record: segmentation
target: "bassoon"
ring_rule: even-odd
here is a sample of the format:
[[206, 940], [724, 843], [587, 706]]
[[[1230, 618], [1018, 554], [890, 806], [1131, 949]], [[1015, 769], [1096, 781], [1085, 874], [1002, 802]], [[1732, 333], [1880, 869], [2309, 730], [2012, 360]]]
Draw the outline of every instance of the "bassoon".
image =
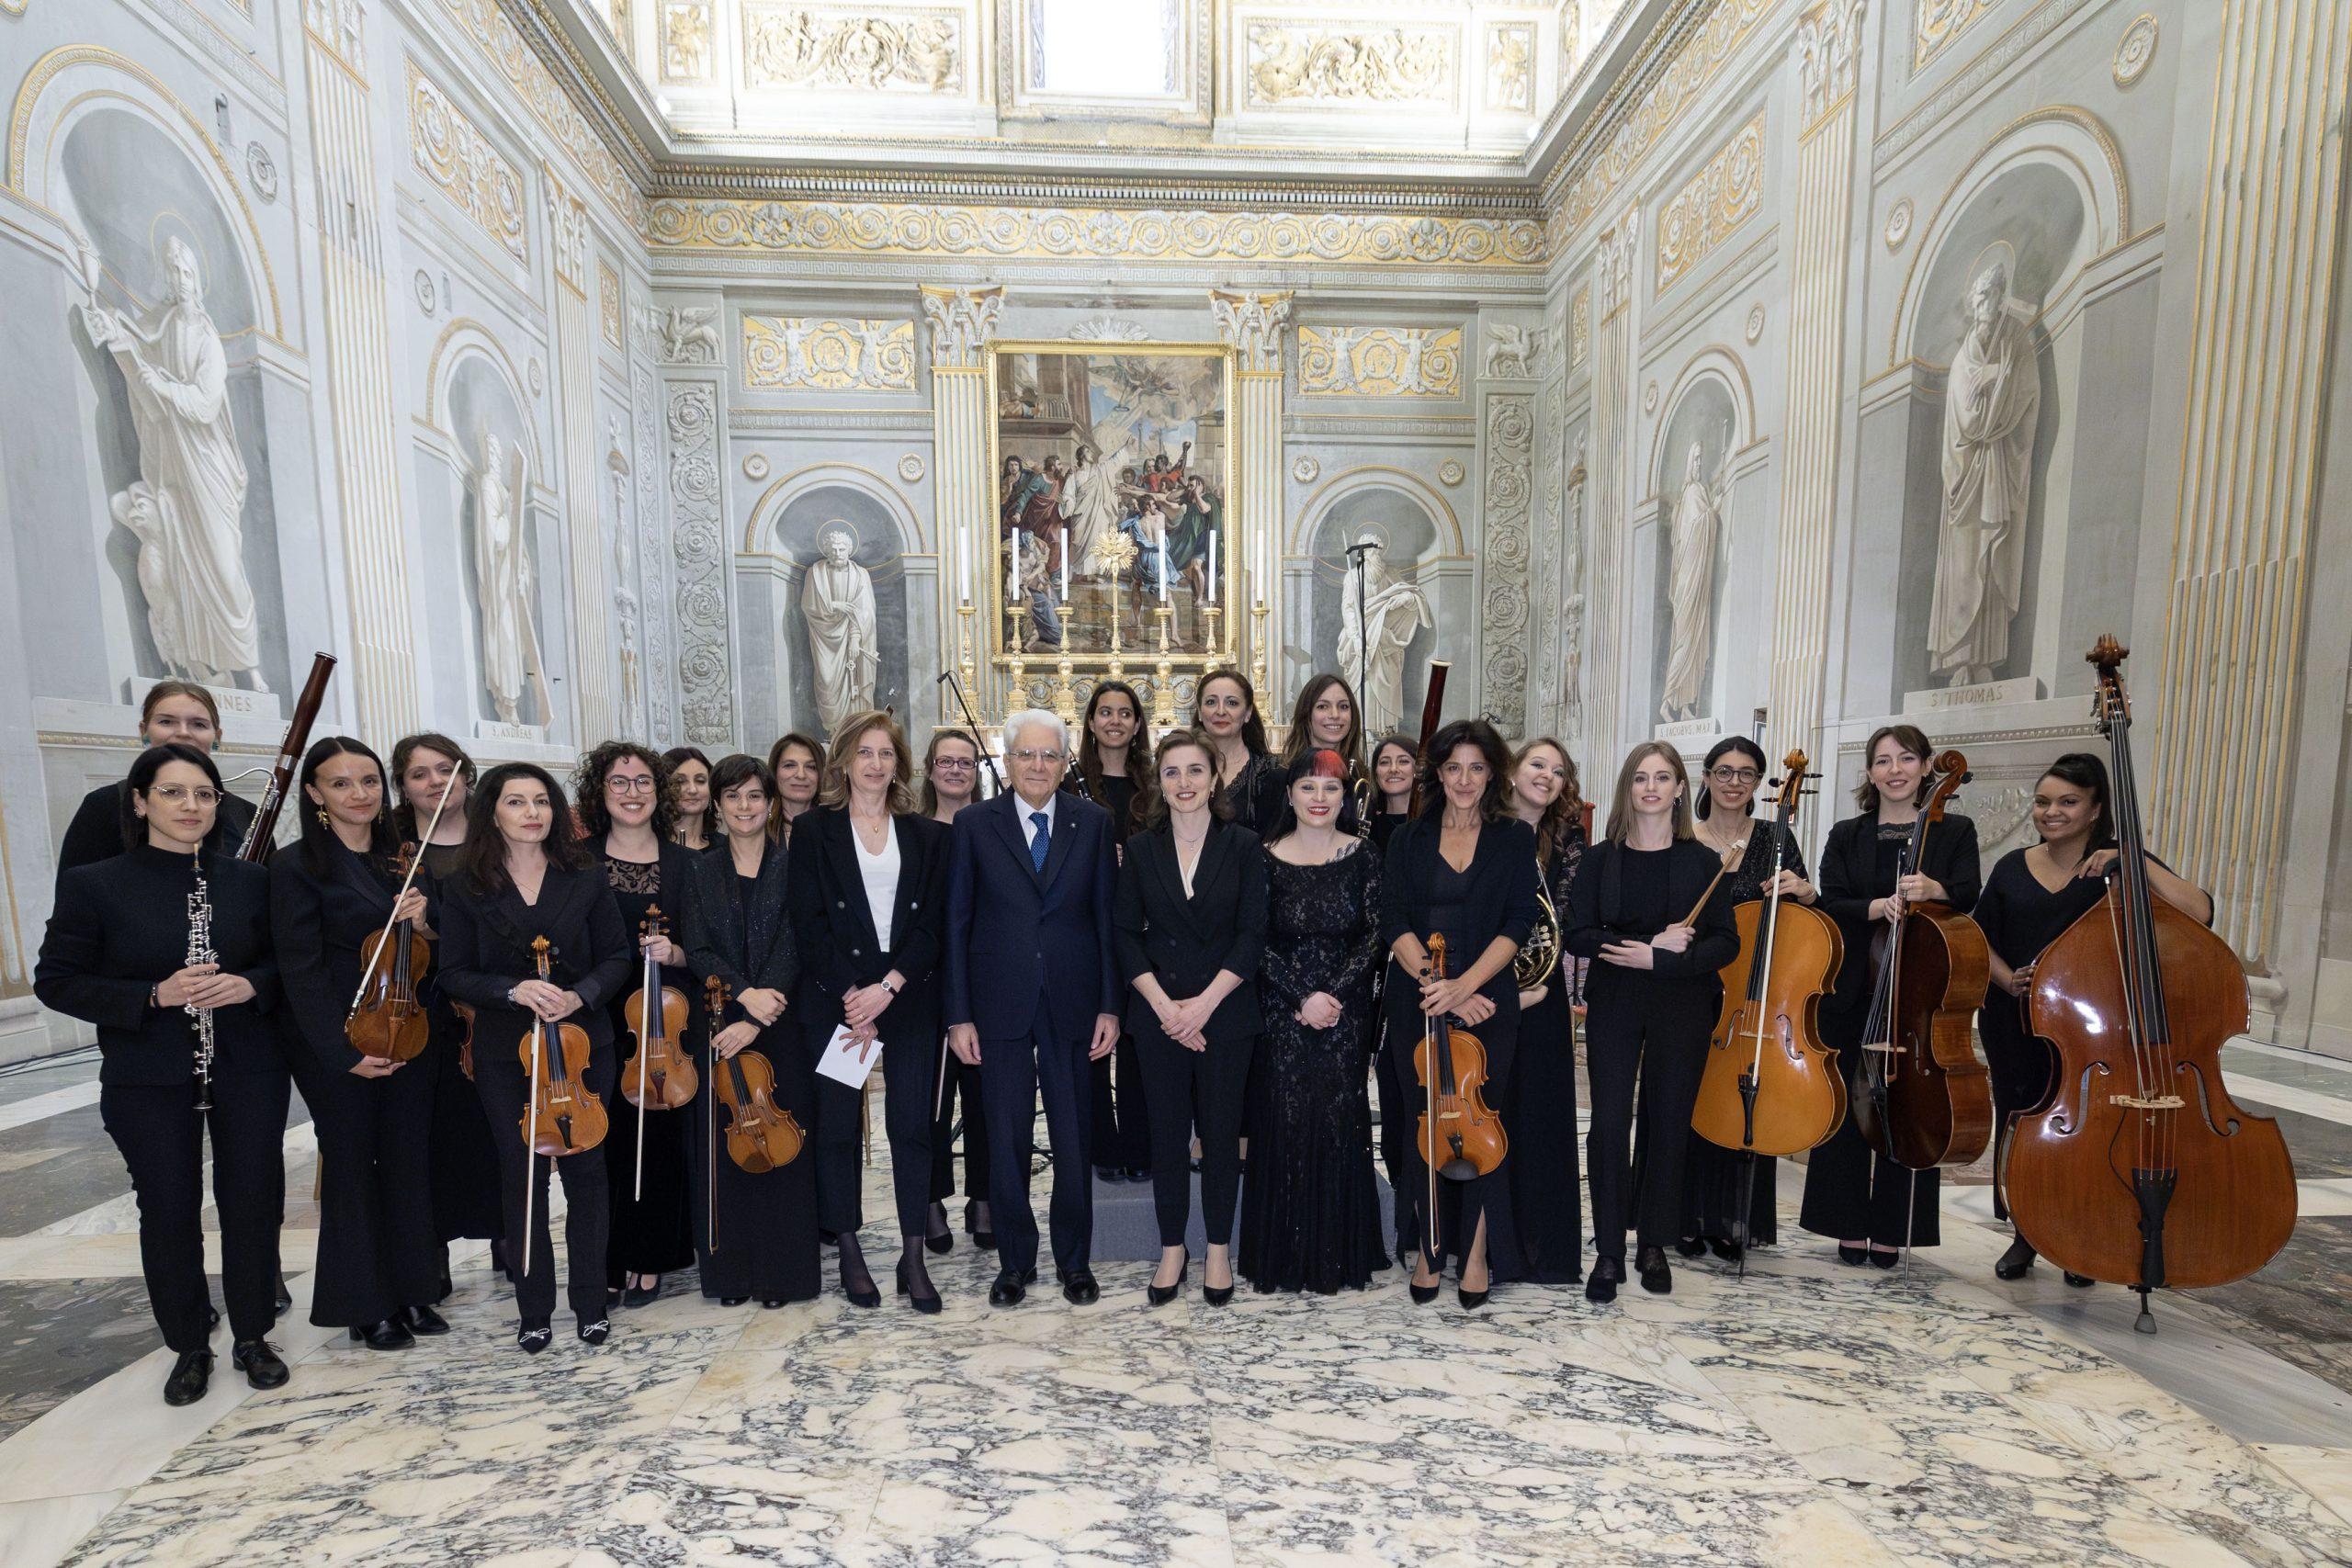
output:
[[268, 783], [237, 856], [243, 861], [259, 861], [266, 855], [274, 842], [276, 824], [323, 699], [326, 683], [337, 661], [333, 655], [318, 651], [271, 771]]

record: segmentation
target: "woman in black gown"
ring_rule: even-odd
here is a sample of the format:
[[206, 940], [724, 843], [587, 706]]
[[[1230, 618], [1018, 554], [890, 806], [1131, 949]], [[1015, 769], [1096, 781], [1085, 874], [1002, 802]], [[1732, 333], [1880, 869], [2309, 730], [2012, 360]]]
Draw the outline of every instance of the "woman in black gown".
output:
[[1379, 1223], [1377, 1187], [1371, 1158], [1363, 1043], [1370, 1030], [1378, 963], [1380, 855], [1352, 831], [1347, 763], [1335, 750], [1315, 750], [1296, 759], [1288, 770], [1288, 807], [1265, 848], [1270, 887], [1267, 940], [1258, 982], [1264, 1029], [1254, 1061], [1245, 1122], [1250, 1143], [1238, 1253], [1239, 1269], [1261, 1292], [1362, 1289], [1388, 1261]]
[[[1509, 1103], [1520, 1012], [1511, 963], [1540, 917], [1534, 833], [1503, 812], [1509, 754], [1494, 727], [1480, 719], [1447, 724], [1433, 739], [1426, 760], [1422, 813], [1396, 832], [1383, 869], [1381, 936], [1391, 957], [1383, 991], [1389, 1052], [1408, 1105], [1421, 1092], [1413, 1060], [1430, 1021], [1460, 1019], [1485, 1045], [1487, 1066], [1487, 1103], [1510, 1129], [1501, 1107]], [[1465, 1310], [1484, 1306], [1493, 1281], [1517, 1278], [1521, 1260], [1509, 1194], [1510, 1156], [1490, 1173], [1464, 1181], [1438, 1180], [1434, 1206], [1416, 1141], [1408, 1136], [1397, 1201], [1411, 1213], [1410, 1239], [1418, 1252], [1410, 1292], [1418, 1303], [1435, 1300], [1445, 1261], [1459, 1261], [1458, 1298]], [[1425, 938], [1434, 932], [1447, 937], [1449, 978], [1430, 979]]]
[[[606, 1100], [610, 1126], [605, 1150], [611, 1198], [611, 1224], [607, 1256], [608, 1292], [621, 1307], [639, 1308], [659, 1298], [663, 1275], [694, 1262], [687, 1185], [689, 1112], [654, 1105], [641, 1111], [627, 1097], [623, 1067], [639, 1049], [627, 1021], [627, 1001], [644, 988], [644, 955], [659, 963], [662, 986], [677, 990], [687, 1005], [687, 1025], [680, 1048], [691, 1050], [703, 1034], [701, 990], [687, 963], [684, 931], [688, 903], [695, 895], [695, 852], [674, 840], [672, 771], [662, 758], [643, 745], [608, 740], [585, 756], [572, 782], [584, 839], [596, 851], [639, 958], [606, 1008], [616, 1047], [616, 1066]], [[650, 917], [660, 910], [659, 932]]]
[[[1518, 1058], [1513, 1066], [1510, 1104], [1503, 1111], [1511, 1134], [1512, 1210], [1520, 1237], [1524, 1278], [1538, 1283], [1570, 1284], [1582, 1281], [1582, 1197], [1579, 1181], [1576, 1032], [1569, 982], [1576, 959], [1562, 952], [1551, 976], [1535, 991], [1522, 992]], [[1587, 849], [1578, 773], [1559, 740], [1547, 737], [1530, 741], [1512, 761], [1509, 809], [1534, 831], [1543, 889], [1557, 919], [1563, 918]]]
[[[2057, 758], [2037, 782], [2030, 811], [2041, 841], [2004, 855], [1988, 875], [1973, 913], [1987, 943], [1991, 978], [1979, 1021], [1995, 1106], [1996, 1218], [2008, 1218], [2003, 1182], [2011, 1118], [2046, 1100], [2052, 1085], [2055, 1053], [2027, 1028], [2026, 1005], [2038, 956], [2105, 896], [2117, 851], [2108, 811], [2109, 780], [2105, 762], [2093, 753], [2070, 753]], [[2212, 899], [2151, 856], [2147, 875], [2154, 893], [2200, 921], [2211, 921]], [[1996, 1277], [2019, 1279], [2032, 1267], [2038, 1253], [2020, 1235], [1994, 1267]], [[2092, 1280], [2068, 1271], [2069, 1285], [2089, 1286]]]
[[[1835, 825], [1824, 848], [1820, 908], [1838, 922], [1846, 952], [1835, 990], [1820, 1010], [1823, 1043], [1838, 1051], [1851, 1090], [1876, 978], [1871, 938], [1879, 927], [1900, 919], [1908, 903], [1939, 901], [1964, 914], [1973, 908], [1981, 886], [1978, 841], [1973, 819], [1949, 812], [1927, 836], [1922, 865], [1897, 884], [1899, 862], [1919, 809], [1933, 752], [1928, 738], [1913, 726], [1896, 724], [1873, 732], [1865, 750], [1867, 774], [1856, 792], [1860, 813]], [[1850, 1117], [1809, 1156], [1799, 1224], [1810, 1233], [1837, 1239], [1841, 1263], [1893, 1268], [1904, 1247], [1939, 1245], [1939, 1171], [1911, 1171], [1876, 1156]]]
[[[718, 850], [696, 860], [697, 890], [688, 928], [689, 963], [699, 976], [724, 980], [732, 996], [702, 1064], [712, 1076], [723, 1070], [725, 1060], [748, 1048], [763, 1055], [773, 1068], [775, 1103], [812, 1136], [815, 1121], [814, 1066], [786, 1008], [799, 974], [787, 903], [787, 851], [769, 839], [773, 776], [757, 758], [740, 754], [722, 759], [712, 771], [712, 786], [723, 838]], [[792, 1163], [757, 1174], [738, 1168], [724, 1149], [726, 1113], [708, 1081], [695, 1101], [689, 1162], [694, 1241], [698, 1253], [702, 1292], [731, 1307], [755, 1296], [769, 1309], [818, 1297], [821, 1288], [818, 1237], [815, 1152], [808, 1144]]]
[[[1151, 785], [1149, 743], [1143, 737], [1143, 707], [1134, 688], [1123, 681], [1104, 680], [1094, 685], [1084, 712], [1078, 766], [1066, 776], [1063, 788], [1102, 807], [1110, 815], [1110, 838], [1122, 851], [1137, 819], [1139, 796], [1148, 804]], [[1134, 1037], [1124, 1031], [1112, 1055], [1091, 1061], [1092, 1134], [1096, 1178], [1107, 1181], [1141, 1181], [1149, 1179], [1151, 1157], [1142, 1074]]]
[[1238, 668], [1227, 666], [1209, 671], [1198, 682], [1190, 726], [1210, 742], [1232, 821], [1256, 833], [1272, 828], [1283, 805], [1283, 768], [1269, 751], [1265, 724], [1258, 705], [1253, 685]]
[[[1745, 850], [1714, 895], [1729, 908], [1764, 898], [1776, 879], [1785, 898], [1811, 906], [1819, 893], [1806, 880], [1803, 852], [1793, 832], [1782, 844], [1778, 867], [1771, 866], [1771, 832], [1754, 817], [1758, 786], [1770, 770], [1758, 745], [1746, 737], [1727, 737], [1707, 753], [1695, 807], [1696, 839], [1720, 858], [1740, 843]], [[1683, 1183], [1683, 1219], [1678, 1251], [1693, 1258], [1712, 1248], [1718, 1258], [1732, 1261], [1739, 1257], [1738, 1214], [1743, 1186], [1750, 1192], [1746, 1235], [1750, 1244], [1770, 1246], [1776, 1243], [1776, 1160], [1758, 1156], [1753, 1175], [1742, 1180], [1747, 1156], [1694, 1134], [1688, 1142]]]

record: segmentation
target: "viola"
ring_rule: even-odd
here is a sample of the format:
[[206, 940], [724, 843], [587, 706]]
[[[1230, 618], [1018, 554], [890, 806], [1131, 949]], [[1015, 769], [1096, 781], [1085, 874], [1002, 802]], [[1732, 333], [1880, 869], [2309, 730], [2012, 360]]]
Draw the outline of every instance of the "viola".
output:
[[2249, 1022], [2245, 967], [2222, 937], [2153, 894], [2130, 739], [2131, 713], [2120, 669], [2128, 651], [2105, 635], [2087, 657], [2098, 671], [2098, 716], [2111, 750], [2109, 815], [2118, 851], [2108, 893], [2036, 958], [2029, 1000], [2030, 1029], [2055, 1049], [2059, 1070], [2042, 1104], [2012, 1117], [2007, 1168], [2007, 1202], [2020, 1235], [2062, 1269], [2141, 1292], [2140, 1330], [2153, 1333], [2149, 1292], [2226, 1284], [2257, 1272], [2282, 1248], [2296, 1224], [2297, 1190], [2292, 1165], [2277, 1121], [2246, 1113], [2229, 1095], [2219, 1066], [2220, 1046]]
[[[698, 1087], [695, 1068], [682, 1045], [688, 1021], [688, 1005], [683, 992], [662, 984], [661, 966], [649, 951], [642, 953], [640, 988], [625, 1002], [626, 1021], [639, 1046], [622, 1066], [620, 1087], [624, 1098], [641, 1111], [680, 1109], [691, 1103]], [[668, 928], [658, 907], [650, 907], [639, 930], [645, 939], [666, 938]]]
[[[585, 1082], [593, 1051], [591, 1038], [583, 1028], [569, 1021], [551, 1023], [536, 1019], [518, 1044], [518, 1056], [529, 1077], [530, 1096], [519, 1125], [529, 1153], [557, 1158], [599, 1146], [608, 1133], [608, 1117], [602, 1100]], [[533, 941], [537, 979], [551, 981], [550, 944], [543, 934]]]
[[[1835, 921], [1817, 910], [1781, 898], [1776, 878], [1808, 778], [1806, 754], [1799, 749], [1785, 757], [1765, 863], [1776, 873], [1775, 885], [1763, 899], [1742, 902], [1733, 912], [1740, 934], [1740, 953], [1721, 971], [1725, 999], [1711, 1042], [1692, 1120], [1693, 1130], [1720, 1147], [1758, 1156], [1783, 1156], [1817, 1147], [1835, 1133], [1847, 1115], [1847, 1086], [1834, 1049], [1824, 1044], [1818, 1022], [1822, 1000], [1833, 988], [1843, 957], [1843, 940]], [[1737, 1224], [1744, 1225], [1748, 1208], [1744, 1191]], [[1753, 1182], [1752, 1160], [1743, 1169], [1744, 1180]]]
[[[1506, 1130], [1482, 1097], [1488, 1072], [1485, 1045], [1468, 1029], [1436, 1016], [1426, 1016], [1423, 1040], [1415, 1049], [1414, 1066], [1425, 1100], [1417, 1129], [1417, 1146], [1430, 1175], [1434, 1215], [1434, 1179], [1439, 1176], [1460, 1181], [1488, 1174], [1499, 1167], [1507, 1151]], [[1446, 979], [1447, 946], [1442, 933], [1431, 933], [1425, 943], [1430, 959], [1428, 978]]]
[[[1876, 1153], [1910, 1170], [1972, 1163], [1982, 1155], [1990, 1138], [1993, 1118], [1989, 1077], [1974, 1042], [1973, 1021], [1989, 979], [1989, 953], [1982, 932], [1968, 917], [1938, 901], [1909, 904], [1900, 921], [1883, 936], [1882, 960], [1866, 1025], [1850, 1110], [1859, 1130]], [[1944, 817], [1951, 799], [1969, 778], [1965, 755], [1949, 749], [1933, 759], [1926, 799], [1900, 856], [1898, 878], [1918, 871], [1928, 833]]]
[[[726, 1135], [729, 1156], [739, 1168], [752, 1174], [765, 1173], [789, 1164], [800, 1156], [806, 1136], [790, 1111], [775, 1105], [774, 1067], [761, 1053], [747, 1049], [722, 1059], [713, 1046], [712, 1078], [717, 1099], [730, 1113]], [[724, 983], [714, 976], [707, 980], [709, 1012], [715, 1032], [729, 997]]]
[[[418, 982], [430, 968], [431, 945], [413, 921], [398, 919], [368, 939], [362, 949], [363, 981], [357, 997], [347, 1014], [345, 1027], [347, 1042], [364, 1055], [404, 1063], [421, 1055], [430, 1042], [430, 1021], [417, 993]], [[395, 865], [404, 895], [414, 874], [418, 845], [404, 843]]]

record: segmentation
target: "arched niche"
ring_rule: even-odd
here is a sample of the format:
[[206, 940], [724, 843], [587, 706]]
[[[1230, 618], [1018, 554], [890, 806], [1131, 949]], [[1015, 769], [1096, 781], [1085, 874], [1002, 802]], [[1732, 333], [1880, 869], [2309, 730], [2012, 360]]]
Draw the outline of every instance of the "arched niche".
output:
[[935, 667], [936, 558], [924, 548], [923, 532], [912, 509], [898, 489], [867, 469], [837, 463], [816, 465], [779, 479], [753, 505], [736, 562], [746, 736], [760, 742], [788, 730], [824, 733], [813, 674], [814, 660], [802, 599], [809, 566], [825, 555], [825, 535], [845, 529], [854, 541], [851, 556], [872, 581], [879, 661], [873, 695], [875, 705], [892, 708], [911, 736], [929, 723], [936, 708], [926, 689]]
[[[1389, 575], [1416, 581], [1429, 600], [1437, 625], [1420, 627], [1406, 649], [1400, 716], [1417, 714], [1426, 689], [1429, 660], [1448, 654], [1439, 626], [1476, 627], [1475, 580], [1459, 521], [1441, 493], [1408, 471], [1382, 466], [1363, 466], [1336, 476], [1303, 507], [1285, 558], [1286, 626], [1303, 629], [1304, 638], [1284, 647], [1279, 691], [1260, 694], [1261, 705], [1273, 723], [1287, 719], [1289, 697], [1316, 671], [1337, 670], [1348, 547], [1368, 534], [1381, 541]], [[1472, 693], [1457, 680], [1453, 707], [1470, 712]], [[1453, 654], [1468, 660], [1475, 649], [1461, 646]], [[1356, 671], [1339, 671], [1354, 685]]]
[[[1636, 542], [1647, 544], [1639, 565], [1649, 582], [1640, 600], [1649, 606], [1651, 622], [1648, 708], [1660, 722], [1711, 717], [1721, 713], [1718, 676], [1727, 633], [1736, 545], [1734, 519], [1741, 513], [1736, 482], [1748, 423], [1740, 384], [1718, 366], [1686, 370], [1656, 431], [1651, 466], [1645, 478], [1653, 501], [1637, 522]], [[1688, 649], [1682, 660], [1675, 658], [1679, 596], [1691, 601], [1679, 606]], [[1670, 696], [1678, 705], [1671, 714], [1664, 706]]]

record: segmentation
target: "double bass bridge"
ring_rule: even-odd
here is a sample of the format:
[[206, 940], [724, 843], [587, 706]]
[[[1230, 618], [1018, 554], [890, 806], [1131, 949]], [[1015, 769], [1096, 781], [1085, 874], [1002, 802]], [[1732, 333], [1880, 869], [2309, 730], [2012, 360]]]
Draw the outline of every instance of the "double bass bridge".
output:
[[2146, 1111], [2177, 1111], [2185, 1108], [2186, 1101], [2177, 1094], [2148, 1097], [2126, 1094], [2112, 1094], [2107, 1098], [2111, 1106], [2126, 1109]]

